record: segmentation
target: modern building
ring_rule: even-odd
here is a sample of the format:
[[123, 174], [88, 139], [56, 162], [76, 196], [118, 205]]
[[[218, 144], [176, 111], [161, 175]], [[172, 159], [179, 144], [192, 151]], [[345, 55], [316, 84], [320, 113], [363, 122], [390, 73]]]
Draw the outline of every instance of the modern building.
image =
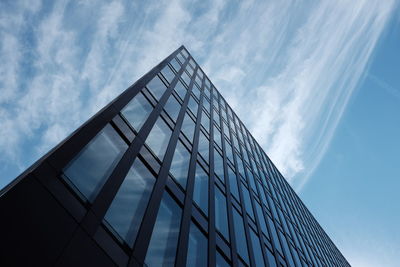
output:
[[0, 266], [186, 266], [350, 266], [346, 260], [240, 120], [185, 48], [183, 45], [135, 83], [0, 192], [1, 236]]

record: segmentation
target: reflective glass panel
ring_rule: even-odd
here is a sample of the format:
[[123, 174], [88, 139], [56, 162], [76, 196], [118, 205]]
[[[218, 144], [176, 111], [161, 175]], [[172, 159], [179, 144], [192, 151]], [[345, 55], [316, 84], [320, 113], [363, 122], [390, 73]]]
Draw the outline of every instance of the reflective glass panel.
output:
[[260, 241], [258, 237], [252, 229], [250, 227], [250, 238], [252, 243], [254, 259], [255, 259], [256, 266], [262, 266], [266, 265], [264, 263], [263, 254], [261, 248]]
[[200, 131], [199, 142], [198, 147], [198, 151], [203, 158], [208, 164], [209, 161], [209, 141], [207, 137], [206, 137], [202, 131]]
[[277, 267], [276, 261], [274, 256], [270, 250], [268, 249], [266, 249], [268, 262], [270, 267]]
[[222, 149], [221, 138], [221, 133], [218, 128], [214, 125], [214, 140], [218, 146]]
[[141, 161], [137, 158], [134, 162], [117, 193], [112, 203], [105, 216], [105, 219], [120, 236], [131, 246], [132, 246], [136, 238], [137, 233], [150, 197], [155, 181], [154, 177]]
[[227, 216], [227, 209], [226, 198], [224, 195], [216, 185], [215, 187], [215, 220], [216, 228], [225, 238], [225, 239], [229, 241], [229, 232]]
[[190, 78], [186, 72], [182, 73], [182, 76], [181, 76], [184, 81], [188, 87], [190, 84]]
[[172, 95], [171, 95], [166, 103], [164, 107], [164, 109], [168, 114], [175, 123], [176, 121], [178, 116], [181, 108], [181, 106], [174, 96]]
[[170, 83], [171, 83], [175, 76], [175, 75], [169, 66], [168, 65], [164, 67], [161, 71], [162, 75], [165, 77], [169, 84]]
[[181, 81], [178, 81], [174, 89], [181, 99], [183, 100], [187, 92], [187, 90], [183, 84], [182, 85]]
[[155, 76], [146, 86], [153, 95], [157, 101], [159, 100], [167, 88], [165, 85], [158, 76]]
[[190, 109], [194, 116], [197, 116], [198, 104], [195, 99], [191, 96], [189, 100], [188, 107]]
[[238, 188], [238, 181], [236, 175], [233, 170], [229, 167], [228, 168], [228, 174], [229, 180], [230, 190], [233, 196], [240, 202], [240, 200]]
[[150, 241], [148, 250], [145, 259], [145, 263], [149, 266], [174, 266], [177, 247], [182, 210], [169, 194], [168, 192], [164, 192], [163, 198], [161, 202], [156, 221]]
[[147, 100], [142, 93], [140, 93], [134, 97], [123, 109], [121, 112], [123, 115], [131, 125], [137, 131], [139, 131], [153, 109], [152, 105]]
[[170, 139], [172, 131], [171, 130], [161, 117], [159, 117], [156, 122], [148, 136], [146, 140], [146, 143], [156, 155], [160, 160], [163, 160], [164, 155]]
[[193, 139], [195, 127], [195, 123], [194, 122], [190, 117], [188, 113], [186, 113], [183, 122], [182, 126], [181, 131], [185, 134], [189, 141], [192, 141]]
[[245, 204], [245, 207], [247, 212], [254, 221], [254, 215], [251, 203], [251, 201], [248, 189], [244, 186], [242, 186], [243, 196]]
[[201, 166], [197, 163], [196, 166], [194, 189], [193, 198], [194, 202], [198, 205], [205, 215], [208, 215], [208, 183], [209, 179], [208, 175]]
[[113, 129], [111, 125], [107, 124], [79, 153], [65, 168], [63, 171], [66, 176], [89, 201], [93, 201], [109, 176], [129, 146], [123, 141], [117, 132]]
[[208, 260], [208, 255], [207, 257], [208, 252], [207, 239], [204, 235], [193, 222], [191, 222], [189, 236], [188, 252], [187, 257], [186, 266], [197, 267], [203, 267], [207, 266]]
[[242, 217], [234, 207], [233, 209], [233, 217], [235, 228], [235, 230], [236, 244], [239, 255], [247, 262], [245, 263], [249, 263], [248, 252], [247, 248], [245, 232], [244, 228], [243, 219]]
[[181, 67], [180, 63], [178, 63], [178, 62], [175, 58], [171, 60], [171, 64], [177, 73], [179, 71]]
[[202, 112], [201, 123], [204, 128], [207, 132], [208, 134], [209, 132], [210, 124], [210, 120], [209, 118], [203, 110]]
[[262, 232], [269, 238], [269, 236], [265, 221], [261, 206], [256, 200], [255, 203], [255, 204], [257, 216], [261, 227]]
[[193, 87], [192, 92], [198, 100], [200, 99], [200, 95], [201, 93], [199, 88], [197, 85]]
[[185, 189], [187, 180], [189, 165], [190, 158], [190, 154], [189, 152], [183, 144], [178, 140], [176, 148], [174, 154], [170, 169], [170, 172], [183, 188]]
[[214, 170], [215, 174], [219, 177], [222, 182], [224, 182], [224, 172], [223, 161], [222, 157], [217, 150], [214, 149]]
[[230, 267], [231, 265], [227, 263], [223, 256], [217, 251], [216, 254], [216, 267]]

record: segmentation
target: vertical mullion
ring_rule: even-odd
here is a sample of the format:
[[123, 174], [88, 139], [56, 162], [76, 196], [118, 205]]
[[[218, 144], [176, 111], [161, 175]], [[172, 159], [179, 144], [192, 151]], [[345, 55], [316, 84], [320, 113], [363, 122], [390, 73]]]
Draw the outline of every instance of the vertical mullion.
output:
[[[190, 84], [180, 111], [165, 154], [156, 182], [141, 224], [138, 233], [131, 256], [130, 265], [134, 266], [137, 262], [143, 265], [156, 219], [168, 177], [169, 169], [171, 165], [174, 152], [179, 136], [181, 128], [190, 96]], [[188, 57], [175, 78], [176, 79], [180, 77], [189, 61], [189, 57]], [[171, 89], [170, 96], [172, 93]]]
[[[199, 134], [201, 123], [202, 108], [203, 94], [200, 95], [196, 119], [195, 129], [192, 148], [189, 166], [188, 177], [184, 202], [184, 206], [182, 216], [182, 222], [181, 222], [179, 238], [177, 249], [176, 266], [185, 266], [187, 257], [188, 245], [188, 241], [190, 229], [191, 220], [193, 203], [193, 198], [194, 184], [197, 155], [199, 138]], [[194, 82], [197, 74], [198, 68], [197, 63], [191, 80], [191, 89], [188, 94], [190, 94], [194, 85]]]

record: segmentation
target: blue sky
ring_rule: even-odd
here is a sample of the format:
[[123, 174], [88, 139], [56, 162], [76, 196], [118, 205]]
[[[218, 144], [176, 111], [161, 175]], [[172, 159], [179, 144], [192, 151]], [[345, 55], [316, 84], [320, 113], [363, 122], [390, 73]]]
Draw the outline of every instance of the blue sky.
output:
[[400, 235], [395, 229], [400, 222], [398, 205], [400, 198], [396, 192], [399, 185], [400, 117], [400, 53], [399, 4], [395, 0], [319, 1], [234, 1], [224, 0], [206, 1], [37, 1], [0, 1], [0, 187], [4, 186], [87, 119], [180, 45], [186, 46], [292, 185], [353, 266], [396, 266], [396, 252], [400, 250]]

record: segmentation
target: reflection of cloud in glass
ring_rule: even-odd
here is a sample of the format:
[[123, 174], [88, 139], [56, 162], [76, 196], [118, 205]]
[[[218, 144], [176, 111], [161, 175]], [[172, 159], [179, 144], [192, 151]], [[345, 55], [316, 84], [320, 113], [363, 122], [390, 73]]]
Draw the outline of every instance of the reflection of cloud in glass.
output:
[[120, 188], [109, 209], [105, 217], [107, 221], [113, 228], [128, 244], [132, 246], [136, 238], [137, 232], [139, 227], [149, 200], [155, 180], [153, 176], [140, 160], [136, 159]]
[[145, 263], [149, 266], [173, 266], [175, 262], [175, 257], [180, 225], [181, 215], [181, 210], [179, 207], [169, 194], [165, 192], [161, 203], [154, 228], [145, 260]]
[[68, 165], [64, 170], [64, 173], [68, 178], [88, 200], [93, 200], [120, 159], [125, 151], [128, 147], [127, 145], [109, 124], [105, 126], [105, 127]]

